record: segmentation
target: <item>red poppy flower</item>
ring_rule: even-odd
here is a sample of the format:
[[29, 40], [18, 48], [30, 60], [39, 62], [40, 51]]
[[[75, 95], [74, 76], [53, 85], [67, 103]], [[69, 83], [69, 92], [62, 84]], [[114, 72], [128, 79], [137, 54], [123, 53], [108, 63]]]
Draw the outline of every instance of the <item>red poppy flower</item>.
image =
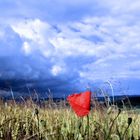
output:
[[82, 117], [88, 115], [90, 110], [90, 106], [91, 92], [89, 91], [84, 92], [79, 94], [73, 94], [69, 96], [68, 97], [67, 99], [70, 104], [72, 108], [75, 112], [77, 115], [77, 116]]

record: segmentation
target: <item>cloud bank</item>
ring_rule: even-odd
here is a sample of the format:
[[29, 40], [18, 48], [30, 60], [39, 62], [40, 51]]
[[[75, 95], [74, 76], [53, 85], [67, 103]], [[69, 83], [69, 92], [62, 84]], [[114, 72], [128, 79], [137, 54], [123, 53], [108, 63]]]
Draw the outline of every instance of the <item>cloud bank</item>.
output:
[[[45, 89], [50, 88], [55, 92], [60, 94], [67, 93], [84, 89], [88, 84], [93, 85], [98, 81], [108, 81], [110, 78], [120, 80], [140, 79], [140, 38], [139, 40], [140, 32], [140, 25], [138, 13], [140, 13], [139, 8], [140, 2], [136, 0], [133, 2], [126, 0], [115, 2], [103, 0], [102, 2], [89, 0], [87, 1], [76, 1], [66, 2], [62, 0], [53, 2], [53, 3], [48, 0], [39, 2], [30, 1], [29, 3], [16, 1], [12, 2], [8, 0], [1, 2], [0, 7], [6, 12], [0, 14], [1, 18], [0, 35], [0, 80], [24, 80], [27, 85], [34, 88], [38, 86], [44, 85]], [[127, 8], [124, 6], [128, 5]]]

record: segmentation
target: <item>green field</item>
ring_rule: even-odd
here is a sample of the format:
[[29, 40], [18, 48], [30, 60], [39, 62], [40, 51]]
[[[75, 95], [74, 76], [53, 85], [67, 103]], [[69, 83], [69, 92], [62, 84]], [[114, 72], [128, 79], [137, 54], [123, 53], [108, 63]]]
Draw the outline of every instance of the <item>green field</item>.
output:
[[40, 107], [31, 100], [23, 102], [25, 103], [18, 104], [13, 101], [8, 103], [0, 102], [0, 139], [5, 140], [140, 140], [140, 114], [138, 110], [123, 108], [121, 110], [116, 106], [104, 107], [96, 103], [94, 108], [92, 108], [90, 113], [88, 117], [80, 118], [76, 116], [69, 106], [66, 106], [65, 102], [63, 102], [58, 105], [52, 102], [47, 101], [44, 107]]

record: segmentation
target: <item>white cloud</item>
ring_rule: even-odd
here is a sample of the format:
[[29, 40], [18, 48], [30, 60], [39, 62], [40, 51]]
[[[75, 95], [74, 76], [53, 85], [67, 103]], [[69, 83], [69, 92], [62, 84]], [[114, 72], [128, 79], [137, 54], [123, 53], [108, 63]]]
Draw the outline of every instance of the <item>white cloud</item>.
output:
[[[53, 54], [53, 46], [48, 42], [49, 38], [50, 38], [56, 34], [52, 27], [46, 22], [44, 22], [38, 19], [30, 20], [31, 19], [27, 20], [20, 20], [19, 22], [13, 23], [11, 27], [12, 27], [15, 32], [19, 34], [22, 39], [25, 40], [26, 44], [27, 44], [28, 44], [28, 48], [31, 47], [30, 51], [38, 51], [42, 53], [45, 57], [48, 57], [52, 52]], [[25, 46], [27, 50], [27, 45]], [[24, 47], [25, 44], [23, 44]]]
[[105, 7], [110, 10], [112, 14], [117, 15], [123, 14], [127, 14], [131, 15], [135, 14], [140, 11], [140, 1], [138, 0], [130, 1], [132, 0], [120, 0], [116, 1], [108, 0], [105, 0], [97, 2], [104, 7]]
[[51, 71], [54, 76], [56, 76], [62, 72], [63, 70], [61, 66], [55, 65], [53, 66]]
[[[136, 23], [131, 25], [127, 24], [129, 21], [128, 19], [123, 21], [117, 17], [117, 18], [110, 16], [106, 17], [88, 17], [79, 22], [70, 22], [66, 24], [58, 24], [57, 27], [61, 32], [56, 31], [51, 24], [42, 21], [38, 19], [17, 22], [15, 25], [12, 25], [14, 31], [18, 33], [25, 41], [24, 46], [23, 44], [25, 53], [30, 53], [35, 50], [39, 50], [42, 55], [50, 59], [54, 64], [54, 66], [51, 71], [53, 75], [57, 75], [64, 71], [62, 69], [58, 64], [62, 63], [71, 69], [69, 65], [64, 61], [69, 57], [73, 57], [71, 58], [77, 57], [77, 61], [81, 61], [81, 57], [85, 58], [94, 59], [91, 63], [91, 61], [84, 63], [80, 66], [80, 71], [78, 65], [76, 69], [81, 77], [86, 79], [87, 77], [97, 79], [105, 79], [109, 78], [113, 76], [117, 78], [118, 77], [129, 77], [133, 75], [139, 76], [139, 74], [132, 71], [131, 67], [132, 67], [131, 63], [135, 63], [135, 61], [139, 58], [140, 52], [140, 45], [139, 41], [140, 31], [140, 24]], [[71, 65], [73, 62], [71, 60]]]
[[22, 49], [26, 55], [29, 55], [31, 52], [31, 48], [28, 42], [24, 42], [23, 45]]
[[44, 36], [48, 37], [47, 35], [48, 33], [50, 37], [51, 36], [51, 32], [49, 32], [49, 30], [51, 27], [48, 23], [38, 20], [40, 19], [35, 19], [33, 20], [23, 20], [19, 22], [14, 24], [15, 25], [12, 25], [13, 30], [16, 32], [22, 37], [26, 39], [32, 40], [32, 41], [36, 42], [41, 45], [44, 45], [45, 41]]
[[[102, 17], [104, 18], [98, 17], [90, 17], [85, 19], [84, 19], [82, 23], [73, 23], [71, 26], [80, 31], [80, 34], [78, 31], [79, 38], [77, 37], [82, 43], [71, 41], [71, 37], [67, 39], [69, 41], [68, 45], [70, 42], [74, 43], [75, 48], [74, 52], [78, 52], [76, 49], [79, 50], [84, 48], [84, 42], [89, 42], [85, 45], [87, 49], [85, 49], [82, 54], [81, 52], [77, 53], [77, 55], [80, 54], [84, 56], [96, 56], [97, 58], [94, 62], [86, 64], [83, 66], [83, 70], [79, 70], [79, 71], [81, 78], [90, 79], [90, 80], [99, 79], [107, 79], [111, 77], [119, 78], [123, 78], [134, 77], [140, 78], [140, 76], [139, 71], [135, 72], [131, 69], [129, 68], [134, 66], [131, 64], [136, 62], [140, 55], [140, 50], [139, 52], [140, 46], [139, 40], [140, 32], [140, 23], [126, 24], [130, 22], [129, 21], [128, 19], [124, 21], [123, 21], [117, 17], [118, 18], [112, 17]], [[94, 41], [88, 41], [81, 38], [81, 36], [90, 36], [92, 35], [96, 35], [103, 39], [103, 42], [100, 42], [96, 44]], [[78, 43], [80, 47], [78, 49]], [[86, 53], [89, 51], [91, 53]], [[75, 54], [76, 53], [71, 53], [71, 54]], [[139, 67], [138, 65], [135, 67]]]
[[[62, 0], [58, 2], [54, 1], [58, 4], [58, 9], [53, 9], [54, 8], [49, 1], [45, 2], [41, 1], [40, 6], [37, 10], [36, 7], [39, 3], [35, 1], [33, 10], [38, 12], [38, 14], [32, 18], [23, 19], [22, 17], [17, 20], [12, 22], [11, 26], [14, 31], [18, 34], [23, 41], [22, 50], [26, 55], [33, 55], [34, 57], [41, 56], [52, 64], [49, 68], [53, 76], [54, 75], [58, 75], [70, 70], [77, 71], [81, 78], [100, 79], [106, 79], [112, 77], [131, 77], [132, 75], [140, 78], [139, 73], [139, 67], [137, 61], [140, 55], [140, 38], [139, 40], [140, 32], [140, 24], [138, 14], [140, 10], [140, 4], [139, 0], [135, 0], [133, 1], [129, 0], [115, 1], [108, 0], [98, 1], [97, 0], [93, 1], [74, 1], [66, 2]], [[64, 21], [55, 23], [56, 29], [54, 27], [45, 16], [41, 11], [43, 7], [41, 7], [47, 3], [51, 5], [48, 6], [54, 10], [54, 13], [50, 11], [50, 16], [57, 19], [56, 12], [60, 11], [62, 13], [62, 17], [67, 17], [69, 22]], [[79, 14], [81, 17], [77, 18], [73, 21], [71, 15], [64, 12], [67, 12], [66, 8], [67, 6], [68, 10], [74, 9], [74, 7], [79, 8]], [[23, 4], [22, 2], [17, 4], [17, 6], [22, 7], [18, 9], [24, 9], [24, 11], [20, 12], [26, 15], [25, 9], [34, 3], [31, 1], [28, 6], [26, 2]], [[82, 11], [83, 5], [89, 5], [91, 10], [86, 13], [80, 14]], [[65, 72], [63, 69], [62, 63], [66, 67]], [[0, 32], [0, 36], [3, 36], [2, 32]], [[48, 17], [49, 13], [45, 12]], [[98, 15], [99, 11], [102, 14]], [[43, 17], [39, 18], [41, 14]], [[31, 11], [28, 8], [27, 11]], [[36, 56], [34, 55], [39, 54]]]

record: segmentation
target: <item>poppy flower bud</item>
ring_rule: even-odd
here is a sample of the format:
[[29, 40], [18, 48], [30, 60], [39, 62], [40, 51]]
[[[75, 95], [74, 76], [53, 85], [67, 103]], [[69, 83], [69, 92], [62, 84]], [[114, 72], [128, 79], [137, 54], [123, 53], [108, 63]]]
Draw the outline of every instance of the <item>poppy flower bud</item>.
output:
[[35, 114], [38, 115], [39, 113], [38, 109], [36, 107], [35, 109]]
[[129, 126], [132, 122], [132, 118], [130, 116], [128, 119], [128, 124]]

